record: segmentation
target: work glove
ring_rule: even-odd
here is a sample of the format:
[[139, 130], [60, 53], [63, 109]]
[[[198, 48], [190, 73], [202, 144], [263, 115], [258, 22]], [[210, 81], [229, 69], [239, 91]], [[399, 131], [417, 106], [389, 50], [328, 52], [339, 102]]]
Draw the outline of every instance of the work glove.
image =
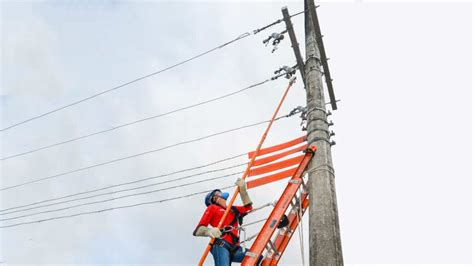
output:
[[198, 236], [208, 236], [212, 238], [218, 238], [222, 235], [221, 231], [217, 228], [212, 228], [214, 227], [209, 228], [205, 226], [199, 226], [195, 231], [193, 234], [193, 235]]
[[207, 233], [208, 236], [212, 238], [217, 238], [221, 237], [222, 233], [221, 233], [220, 229], [212, 227], [210, 228], [208, 228]]
[[241, 178], [238, 178], [235, 183], [235, 185], [237, 185], [238, 186], [240, 190], [246, 190], [247, 188], [246, 182]]
[[239, 190], [242, 202], [244, 206], [251, 205], [252, 205], [252, 202], [247, 191], [247, 185], [245, 181], [241, 178], [238, 178], [235, 183], [239, 188]]

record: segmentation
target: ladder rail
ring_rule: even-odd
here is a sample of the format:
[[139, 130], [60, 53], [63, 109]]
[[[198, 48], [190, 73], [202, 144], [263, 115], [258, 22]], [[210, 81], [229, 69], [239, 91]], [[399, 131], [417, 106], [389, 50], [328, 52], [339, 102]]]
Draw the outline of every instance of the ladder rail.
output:
[[[290, 241], [300, 222], [302, 222], [299, 217], [298, 213], [294, 212], [288, 217], [289, 221], [289, 224], [284, 234], [279, 234], [274, 241], [274, 245], [276, 246], [278, 252], [276, 255], [272, 255], [270, 258], [266, 258], [262, 265], [277, 265], [288, 245]], [[302, 202], [301, 211], [302, 217], [307, 209], [309, 205], [308, 193], [304, 193], [302, 196]]]

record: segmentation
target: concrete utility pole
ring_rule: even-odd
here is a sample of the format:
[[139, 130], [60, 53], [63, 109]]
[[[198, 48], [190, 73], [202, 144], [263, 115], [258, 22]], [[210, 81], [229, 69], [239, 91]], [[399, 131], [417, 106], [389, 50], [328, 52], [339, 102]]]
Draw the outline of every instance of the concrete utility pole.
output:
[[308, 111], [307, 116], [307, 124], [308, 144], [317, 146], [317, 151], [308, 168], [309, 172], [309, 182], [308, 186], [310, 199], [309, 212], [309, 251], [310, 261], [309, 265], [316, 266], [324, 266], [343, 265], [343, 260], [340, 237], [338, 213], [334, 180], [335, 179], [332, 163], [331, 149], [329, 127], [325, 105], [321, 67], [322, 63], [326, 63], [326, 58], [321, 59], [320, 52], [317, 42], [314, 24], [311, 17], [316, 15], [314, 3], [314, 0], [305, 0], [305, 8], [308, 12], [305, 13], [306, 60], [305, 69], [305, 79]]

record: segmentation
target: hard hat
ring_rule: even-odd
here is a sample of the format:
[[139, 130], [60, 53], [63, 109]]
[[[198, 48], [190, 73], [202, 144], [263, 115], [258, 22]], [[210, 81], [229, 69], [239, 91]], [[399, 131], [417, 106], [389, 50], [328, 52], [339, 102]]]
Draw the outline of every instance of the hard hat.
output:
[[220, 191], [222, 190], [216, 189], [207, 194], [205, 198], [205, 202], [206, 206], [208, 206], [212, 204], [212, 197], [216, 194], [214, 193], [221, 192], [220, 197], [226, 200], [228, 199], [229, 193], [225, 192]]

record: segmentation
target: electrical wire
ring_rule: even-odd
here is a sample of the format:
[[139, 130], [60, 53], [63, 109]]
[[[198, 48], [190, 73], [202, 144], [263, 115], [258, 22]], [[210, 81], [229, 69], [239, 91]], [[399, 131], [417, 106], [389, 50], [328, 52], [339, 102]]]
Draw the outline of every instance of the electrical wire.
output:
[[[164, 68], [152, 73], [143, 76], [111, 88], [92, 95], [81, 99], [63, 106], [56, 108], [44, 113], [19, 122], [13, 124], [4, 128], [0, 129], [0, 133], [10, 129], [29, 122], [46, 116], [67, 108], [81, 103], [102, 95], [116, 90], [126, 86], [145, 79], [159, 74], [194, 60], [215, 51], [247, 37], [252, 35], [250, 32], [246, 32], [233, 39], [232, 40], [189, 58], [172, 65]], [[258, 33], [283, 21], [284, 20], [280, 19], [272, 23], [256, 30], [252, 31], [253, 34], [254, 35]], [[304, 13], [304, 11], [290, 16], [291, 17]]]
[[290, 15], [290, 18], [295, 17], [293, 16], [297, 16], [304, 13], [308, 11], [309, 10], [303, 10], [303, 11], [296, 13], [292, 15]]
[[[215, 133], [201, 137], [190, 140], [180, 142], [170, 145], [166, 146], [156, 149], [132, 155], [100, 163], [65, 172], [37, 179], [11, 186], [0, 188], [0, 191], [10, 190], [11, 189], [35, 183], [54, 178], [94, 168], [101, 166], [106, 165], [125, 160], [149, 154], [179, 146], [195, 142], [214, 137], [220, 135], [252, 127], [267, 123], [270, 121], [268, 120], [246, 125], [239, 127]], [[288, 116], [280, 116], [279, 119], [287, 117]]]
[[108, 202], [115, 200], [132, 197], [150, 194], [167, 190], [185, 187], [192, 185], [199, 184], [205, 182], [212, 181], [223, 178], [237, 175], [243, 173], [243, 171], [239, 171], [241, 172], [237, 172], [220, 176], [210, 178], [197, 181], [169, 187], [165, 188], [158, 189], [150, 191], [131, 194], [121, 196], [104, 200], [96, 201], [73, 205], [57, 209], [50, 210], [33, 213], [9, 218], [0, 219], [0, 221], [5, 221], [12, 220], [43, 214], [60, 211], [67, 210], [74, 208], [97, 204]]
[[[92, 211], [87, 212], [83, 212], [70, 215], [59, 216], [38, 220], [7, 225], [2, 225], [0, 228], [9, 228], [18, 226], [23, 225], [38, 223], [55, 220], [70, 218], [80, 216], [95, 214], [110, 211], [121, 209], [129, 208], [146, 205], [155, 204], [186, 198], [207, 193], [213, 190], [207, 190], [203, 191], [187, 194], [180, 196], [173, 197], [160, 200], [151, 201], [134, 204], [129, 205], [125, 205]], [[235, 184], [230, 186], [218, 188], [221, 190], [224, 190], [230, 188], [235, 187]]]
[[17, 123], [11, 125], [4, 128], [0, 129], [0, 132], [2, 132], [15, 127], [51, 114], [67, 108], [81, 103], [110, 92], [134, 83], [159, 74], [191, 61], [201, 57], [226, 46], [232, 43], [242, 39], [251, 35], [251, 34], [247, 32], [230, 41], [206, 51], [187, 59], [175, 64], [146, 75], [133, 80], [114, 87], [100, 92], [92, 95], [71, 103], [55, 109], [51, 110], [47, 112], [30, 118]]
[[105, 190], [118, 187], [137, 183], [159, 178], [170, 176], [177, 174], [191, 171], [207, 167], [227, 161], [228, 161], [247, 155], [247, 153], [243, 153], [241, 154], [232, 156], [216, 161], [202, 165], [197, 166], [172, 172], [151, 177], [144, 178], [136, 180], [103, 187], [96, 189], [71, 194], [63, 196], [35, 202], [23, 205], [7, 208], [0, 211], [0, 215], [6, 214], [8, 213], [1, 213], [8, 211], [20, 208], [28, 207], [36, 205], [43, 203], [64, 199], [72, 197]]
[[125, 123], [120, 125], [115, 126], [111, 128], [87, 134], [67, 140], [61, 141], [56, 143], [33, 149], [23, 152], [6, 156], [0, 159], [2, 161], [36, 152], [58, 146], [73, 142], [101, 134], [109, 132], [125, 127], [133, 125], [139, 123], [162, 117], [182, 111], [193, 108], [213, 102], [247, 91], [248, 90], [260, 86], [272, 80], [268, 79], [261, 82], [259, 82], [233, 92], [217, 97], [204, 101], [193, 104], [179, 108], [159, 114]]
[[4, 213], [0, 213], [0, 215], [6, 215], [14, 213], [22, 212], [36, 209], [41, 208], [53, 206], [68, 203], [83, 200], [93, 198], [125, 192], [135, 190], [142, 189], [154, 186], [158, 186], [164, 184], [181, 181], [187, 179], [194, 177], [199, 176], [206, 174], [214, 173], [235, 168], [240, 167], [247, 164], [247, 163], [240, 164], [231, 166], [223, 168], [211, 170], [178, 178], [150, 184], [137, 187], [129, 188], [108, 192], [79, 198], [68, 200], [53, 203], [19, 210], [12, 211]]

